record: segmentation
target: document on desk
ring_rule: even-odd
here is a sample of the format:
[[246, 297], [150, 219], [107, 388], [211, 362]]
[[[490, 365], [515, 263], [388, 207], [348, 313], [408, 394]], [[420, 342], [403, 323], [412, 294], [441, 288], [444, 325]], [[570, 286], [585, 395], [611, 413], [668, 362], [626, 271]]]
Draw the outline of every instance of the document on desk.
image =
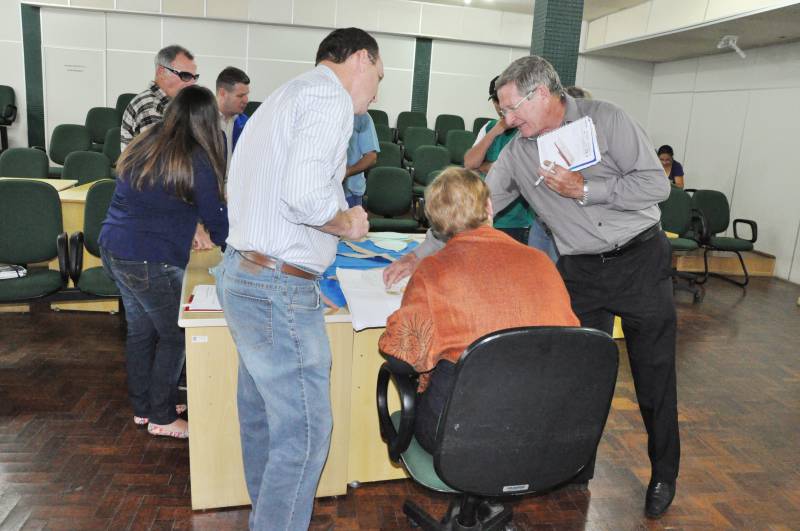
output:
[[389, 316], [401, 306], [403, 287], [394, 285], [391, 290], [387, 290], [382, 279], [383, 268], [375, 269], [352, 269], [336, 268], [336, 274], [345, 297], [351, 316], [354, 330], [358, 331], [368, 328], [384, 327]]
[[185, 306], [185, 311], [194, 312], [222, 312], [222, 308], [217, 296], [216, 287], [213, 285], [196, 285], [193, 290], [188, 302]]
[[596, 132], [592, 119], [587, 116], [540, 136], [536, 139], [539, 152], [540, 162], [550, 161], [573, 171], [578, 171], [601, 161]]

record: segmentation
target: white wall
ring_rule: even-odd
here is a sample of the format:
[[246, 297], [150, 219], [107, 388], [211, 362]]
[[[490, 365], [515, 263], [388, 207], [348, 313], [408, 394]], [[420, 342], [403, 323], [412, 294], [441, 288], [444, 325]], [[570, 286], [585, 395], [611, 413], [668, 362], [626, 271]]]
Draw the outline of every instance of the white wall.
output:
[[676, 149], [676, 159], [684, 163], [686, 187], [715, 189], [724, 192], [731, 203], [731, 217], [757, 220], [759, 232], [756, 248], [776, 256], [776, 276], [800, 282], [800, 251], [798, 237], [800, 222], [800, 180], [792, 160], [800, 137], [800, 49], [800, 42], [749, 50], [745, 60], [732, 53], [709, 56], [655, 65], [648, 121], [648, 129], [655, 145], [670, 144]]
[[15, 123], [7, 127], [9, 146], [16, 147], [27, 146], [27, 128], [25, 80], [20, 9], [18, 0], [1, 0], [0, 5], [0, 69], [3, 73], [0, 83], [14, 88], [18, 113]]
[[648, 62], [610, 58], [594, 57], [579, 55], [575, 85], [589, 90], [594, 98], [611, 102], [620, 106], [644, 127], [647, 123], [650, 104], [653, 64]]

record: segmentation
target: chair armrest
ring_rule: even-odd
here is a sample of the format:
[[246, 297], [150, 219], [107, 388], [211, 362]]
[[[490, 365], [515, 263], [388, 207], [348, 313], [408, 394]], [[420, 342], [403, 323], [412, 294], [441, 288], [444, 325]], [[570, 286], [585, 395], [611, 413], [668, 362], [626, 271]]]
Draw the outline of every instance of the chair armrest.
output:
[[69, 276], [69, 268], [70, 258], [69, 251], [68, 236], [66, 232], [62, 232], [57, 237], [57, 247], [59, 271], [61, 275], [62, 283], [66, 283]]
[[697, 191], [697, 189], [691, 188], [686, 188], [685, 190], [684, 188], [684, 192], [692, 194]]
[[708, 225], [704, 215], [700, 210], [692, 208], [692, 216], [691, 225], [697, 242], [703, 244], [708, 243], [710, 239], [710, 235], [708, 232]]
[[17, 116], [17, 106], [9, 104], [3, 110], [1, 118], [5, 123], [9, 124], [13, 123]]
[[757, 224], [755, 221], [747, 219], [743, 219], [733, 219], [733, 230], [735, 238], [746, 239], [738, 237], [737, 224], [745, 224], [750, 226], [751, 232], [751, 239], [749, 240], [752, 244], [756, 242], [758, 233], [757, 228]]
[[390, 128], [392, 132], [392, 138], [393, 138], [392, 142], [396, 144], [398, 143], [399, 137], [399, 130], [396, 128]]
[[77, 286], [83, 268], [82, 259], [83, 261], [84, 236], [82, 232], [78, 231], [71, 235], [69, 241], [69, 255], [70, 259], [69, 264], [69, 275], [75, 285]]
[[[389, 360], [383, 364], [379, 370], [376, 393], [376, 399], [381, 437], [387, 442], [390, 460], [397, 462], [404, 451], [408, 448], [414, 433], [415, 410], [416, 404], [417, 375], [413, 368], [409, 371], [399, 366], [400, 362], [410, 368], [410, 366], [398, 360]], [[388, 408], [388, 384], [390, 377], [394, 382], [399, 392], [401, 405], [401, 418], [399, 430], [396, 430], [391, 420]]]

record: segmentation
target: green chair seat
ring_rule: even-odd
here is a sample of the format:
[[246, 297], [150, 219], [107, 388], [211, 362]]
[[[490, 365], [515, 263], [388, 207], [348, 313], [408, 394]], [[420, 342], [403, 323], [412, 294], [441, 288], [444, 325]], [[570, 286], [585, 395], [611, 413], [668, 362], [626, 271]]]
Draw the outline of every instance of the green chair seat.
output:
[[[441, 480], [436, 473], [433, 461], [433, 456], [422, 448], [414, 437], [411, 441], [407, 450], [400, 455], [407, 470], [414, 480], [432, 490], [445, 493], [459, 493], [450, 487]], [[391, 414], [391, 420], [394, 425], [396, 430], [399, 430], [401, 412], [397, 411]]]
[[45, 296], [55, 292], [63, 287], [63, 283], [59, 271], [52, 270], [41, 268], [30, 268], [25, 277], [18, 279], [14, 279], [0, 280], [0, 302], [12, 302], [37, 298]]
[[414, 184], [412, 190], [414, 194], [414, 195], [418, 195], [420, 196], [424, 195], [424, 193], [427, 187], [426, 185], [416, 184]]
[[669, 242], [673, 250], [678, 251], [691, 251], [700, 248], [697, 242], [691, 239], [685, 238], [670, 238]]
[[98, 266], [82, 271], [77, 286], [81, 291], [99, 296], [118, 297], [120, 294], [115, 282], [106, 274], [102, 266]]
[[734, 251], [738, 252], [749, 251], [753, 250], [753, 243], [750, 241], [738, 238], [710, 236], [710, 245], [717, 250], [724, 251]]
[[369, 223], [370, 231], [374, 232], [381, 231], [412, 232], [416, 230], [419, 226], [416, 220], [405, 218], [370, 218]]
[[4, 151], [0, 154], [0, 177], [9, 177], [47, 178], [49, 165], [46, 153], [38, 149], [30, 148], [11, 148]]

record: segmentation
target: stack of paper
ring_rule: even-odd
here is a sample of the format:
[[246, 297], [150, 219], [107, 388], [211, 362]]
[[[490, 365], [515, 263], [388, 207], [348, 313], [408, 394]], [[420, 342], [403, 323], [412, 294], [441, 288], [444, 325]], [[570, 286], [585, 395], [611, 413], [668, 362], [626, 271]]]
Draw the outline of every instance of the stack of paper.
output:
[[536, 139], [541, 163], [549, 161], [576, 172], [600, 162], [601, 158], [596, 131], [592, 119], [587, 116], [552, 131], [541, 135]]
[[188, 303], [185, 307], [185, 311], [202, 312], [222, 312], [222, 308], [217, 296], [216, 287], [213, 285], [196, 285], [193, 290]]
[[402, 286], [393, 286], [391, 290], [386, 289], [382, 277], [383, 269], [349, 269], [337, 268], [336, 274], [347, 302], [352, 319], [353, 328], [357, 331], [367, 328], [384, 327], [389, 316], [400, 307], [402, 299]]

